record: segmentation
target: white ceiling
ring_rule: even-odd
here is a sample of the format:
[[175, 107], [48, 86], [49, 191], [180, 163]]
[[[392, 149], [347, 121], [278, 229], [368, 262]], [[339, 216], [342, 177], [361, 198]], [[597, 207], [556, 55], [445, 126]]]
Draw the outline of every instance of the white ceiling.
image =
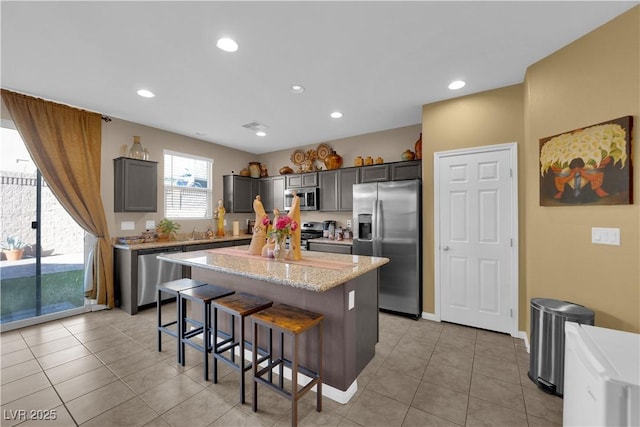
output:
[[[1, 1], [1, 82], [3, 87], [257, 154], [420, 123], [421, 105], [522, 82], [527, 67], [638, 4], [638, 1], [536, 2], [306, 2], [149, 2], [17, 2]], [[217, 39], [225, 35], [234, 38], [241, 48], [235, 53], [226, 53], [214, 47]], [[268, 125], [267, 137], [258, 137], [241, 125], [255, 121]], [[457, 79], [467, 80], [467, 86], [457, 92], [446, 89], [449, 82]], [[158, 95], [151, 99], [140, 98], [135, 92], [144, 87]], [[292, 94], [288, 88], [296, 83], [307, 87], [302, 95]], [[336, 109], [345, 113], [343, 119], [331, 119], [328, 114]]]

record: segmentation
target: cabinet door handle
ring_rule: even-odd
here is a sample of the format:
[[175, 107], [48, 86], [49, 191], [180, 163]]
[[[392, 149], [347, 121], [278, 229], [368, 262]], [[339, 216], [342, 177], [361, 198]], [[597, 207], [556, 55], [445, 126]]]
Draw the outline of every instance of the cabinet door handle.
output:
[[449, 247], [445, 245], [445, 246], [442, 247], [442, 250], [445, 251], [449, 251], [450, 248]]

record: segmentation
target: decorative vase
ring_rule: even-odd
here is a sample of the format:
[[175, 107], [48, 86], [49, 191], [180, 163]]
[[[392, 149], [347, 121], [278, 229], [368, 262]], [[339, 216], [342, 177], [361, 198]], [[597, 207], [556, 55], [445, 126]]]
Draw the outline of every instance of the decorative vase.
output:
[[407, 149], [401, 155], [402, 160], [405, 161], [413, 160], [415, 159], [415, 155], [411, 150]]
[[342, 156], [338, 155], [335, 151], [336, 150], [333, 150], [325, 157], [324, 162], [328, 170], [341, 168], [340, 167], [342, 166], [343, 160]]
[[419, 138], [416, 142], [414, 147], [415, 151], [415, 159], [416, 159], [420, 160], [422, 157], [422, 134], [421, 132]]
[[269, 176], [268, 169], [266, 164], [262, 164], [261, 163], [260, 168], [261, 166], [260, 177], [267, 177]]
[[247, 168], [243, 168], [239, 173], [240, 176], [249, 177], [250, 175], [250, 173], [248, 169]]
[[274, 250], [274, 259], [277, 261], [283, 261], [286, 259], [287, 253], [288, 252], [286, 248], [286, 241], [287, 235], [280, 237], [279, 236], [276, 240]]
[[361, 156], [357, 156], [354, 161], [354, 166], [358, 167], [363, 165], [364, 160], [363, 159]]
[[250, 162], [249, 164], [249, 168], [250, 176], [253, 178], [259, 178], [261, 174], [261, 166], [260, 162]]
[[130, 150], [129, 151], [129, 157], [131, 158], [143, 160], [145, 156], [144, 150], [140, 142], [140, 137], [138, 136], [134, 136], [134, 141]]

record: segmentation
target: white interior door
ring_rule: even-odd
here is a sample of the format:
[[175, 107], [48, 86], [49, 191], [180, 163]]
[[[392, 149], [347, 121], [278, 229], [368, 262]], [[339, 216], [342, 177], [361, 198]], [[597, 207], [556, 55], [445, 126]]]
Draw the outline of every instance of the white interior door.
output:
[[517, 287], [517, 247], [515, 238], [517, 234], [517, 187], [513, 172], [515, 160], [515, 144], [506, 145], [436, 154], [436, 254], [436, 285], [440, 290], [441, 320], [517, 335]]

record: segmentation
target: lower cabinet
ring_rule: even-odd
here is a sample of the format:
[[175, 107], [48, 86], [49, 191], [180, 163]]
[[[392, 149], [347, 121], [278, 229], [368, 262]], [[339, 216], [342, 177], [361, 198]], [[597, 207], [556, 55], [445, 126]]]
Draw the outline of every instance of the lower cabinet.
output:
[[308, 243], [308, 247], [310, 251], [316, 251], [333, 253], [344, 254], [352, 254], [352, 246], [345, 244], [338, 244], [324, 243], [309, 241]]
[[182, 245], [154, 249], [136, 250], [114, 248], [114, 272], [116, 304], [124, 311], [132, 315], [136, 314], [140, 308], [146, 308], [155, 304], [157, 294], [154, 290], [159, 278], [167, 277], [163, 280], [173, 280], [184, 277], [191, 278], [191, 268], [177, 264], [162, 262], [155, 258], [159, 253], [193, 251], [244, 245], [248, 245], [252, 239], [233, 240]]

